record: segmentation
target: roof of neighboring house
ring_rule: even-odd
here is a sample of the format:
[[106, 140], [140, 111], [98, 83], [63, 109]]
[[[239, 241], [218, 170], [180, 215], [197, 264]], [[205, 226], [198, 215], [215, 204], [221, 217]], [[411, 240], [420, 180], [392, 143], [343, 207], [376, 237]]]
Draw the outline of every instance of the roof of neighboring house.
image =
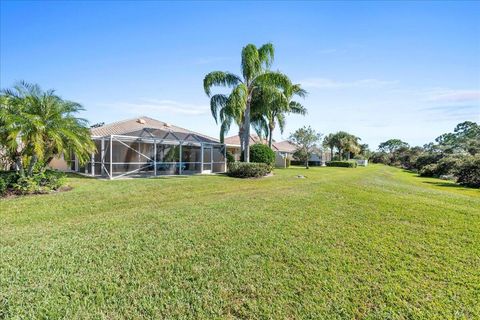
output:
[[[295, 145], [288, 141], [284, 141], [278, 142], [273, 141], [272, 144], [272, 150], [281, 152], [294, 153], [296, 149]], [[240, 139], [238, 135], [228, 137], [224, 139], [225, 144], [229, 145], [230, 146], [240, 146]], [[268, 144], [268, 141], [266, 139], [262, 139], [257, 135], [252, 135], [254, 134], [250, 135], [250, 144], [260, 143], [264, 144]]]
[[99, 136], [122, 135], [144, 137], [152, 137], [170, 140], [174, 139], [179, 140], [186, 140], [217, 143], [220, 141], [219, 140], [199, 133], [148, 117], [142, 116], [134, 118], [115, 122], [91, 129], [92, 136]]
[[[235, 146], [240, 146], [240, 139], [238, 135], [236, 135], [234, 136], [228, 137], [224, 139], [224, 143], [228, 145]], [[250, 144], [260, 143], [265, 144], [267, 144], [267, 140], [263, 139], [262, 139], [257, 135], [252, 135], [254, 134], [250, 135]]]
[[284, 152], [293, 153], [296, 151], [297, 147], [296, 145], [286, 140], [286, 141], [277, 142], [273, 142], [272, 145], [272, 149], [273, 149], [280, 152]]

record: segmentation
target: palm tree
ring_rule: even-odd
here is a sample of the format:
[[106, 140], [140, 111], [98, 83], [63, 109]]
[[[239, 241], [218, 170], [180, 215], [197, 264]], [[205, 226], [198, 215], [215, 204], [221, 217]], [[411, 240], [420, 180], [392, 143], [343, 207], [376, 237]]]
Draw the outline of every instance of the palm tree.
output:
[[[288, 77], [279, 72], [273, 72], [269, 70], [274, 58], [274, 47], [270, 42], [258, 48], [254, 44], [249, 44], [242, 49], [241, 58], [242, 77], [229, 72], [217, 71], [212, 72], [206, 75], [204, 79], [204, 91], [211, 99], [210, 103], [212, 115], [217, 123], [220, 118], [221, 123], [220, 140], [229, 129], [234, 120], [239, 126], [239, 135], [241, 143], [241, 148], [245, 162], [249, 162], [249, 141], [252, 112], [252, 103], [255, 92], [263, 88], [272, 87], [287, 87], [290, 83]], [[229, 95], [219, 94], [211, 95], [211, 88], [214, 86], [221, 86], [233, 88]]]
[[304, 98], [308, 92], [301, 88], [299, 84], [290, 84], [282, 90], [275, 88], [270, 88], [270, 92], [264, 93], [260, 90], [259, 98], [254, 102], [259, 104], [260, 106], [256, 108], [260, 113], [257, 118], [263, 118], [264, 121], [258, 119], [257, 122], [261, 123], [260, 127], [267, 133], [269, 147], [271, 148], [272, 146], [273, 131], [277, 124], [282, 134], [285, 127], [285, 119], [286, 115], [291, 113], [304, 115], [307, 113], [307, 109], [300, 103], [292, 100], [294, 95]]
[[333, 146], [337, 149], [341, 161], [345, 152], [348, 152], [347, 156], [348, 160], [350, 157], [350, 153], [358, 153], [360, 149], [359, 142], [360, 138], [357, 137], [347, 132], [343, 131], [338, 132], [333, 134], [330, 134], [325, 138], [323, 143], [331, 149], [332, 157], [333, 159]]
[[334, 149], [336, 146], [335, 135], [332, 133], [324, 137], [323, 144], [324, 147], [328, 147], [330, 150], [331, 156], [330, 160], [333, 160], [334, 154]]
[[39, 162], [44, 167], [57, 155], [63, 154], [67, 160], [73, 152], [81, 163], [87, 162], [96, 147], [91, 139], [87, 120], [75, 117], [75, 114], [85, 109], [80, 104], [62, 99], [52, 90], [42, 91], [40, 86], [21, 82], [12, 89], [3, 90], [1, 94], [0, 123], [0, 143], [9, 153], [15, 163], [20, 174], [24, 175], [24, 164], [28, 163], [27, 175], [32, 175], [34, 167]]

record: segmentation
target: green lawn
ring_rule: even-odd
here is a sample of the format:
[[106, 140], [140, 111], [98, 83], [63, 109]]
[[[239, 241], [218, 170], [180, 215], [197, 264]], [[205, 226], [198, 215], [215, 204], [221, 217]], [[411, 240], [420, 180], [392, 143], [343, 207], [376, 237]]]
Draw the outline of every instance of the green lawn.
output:
[[[382, 166], [371, 166], [367, 168], [297, 168], [275, 171], [275, 176], [262, 179], [239, 180], [222, 176], [205, 176], [107, 181], [71, 177], [68, 182], [75, 188], [70, 192], [0, 200], [0, 318], [96, 319], [141, 318], [290, 318], [447, 319], [479, 319], [480, 312], [480, 190], [462, 188], [440, 180], [419, 178], [403, 170]], [[305, 175], [305, 179], [296, 178], [297, 173]]]

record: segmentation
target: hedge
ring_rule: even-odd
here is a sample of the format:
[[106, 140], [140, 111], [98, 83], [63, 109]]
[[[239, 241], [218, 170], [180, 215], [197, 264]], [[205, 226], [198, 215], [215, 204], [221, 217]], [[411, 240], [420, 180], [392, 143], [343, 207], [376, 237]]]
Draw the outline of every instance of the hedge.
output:
[[252, 163], [236, 162], [230, 164], [228, 170], [227, 175], [231, 177], [241, 178], [245, 178], [262, 177], [266, 175], [271, 172], [271, 166], [267, 164], [263, 163]]
[[343, 167], [356, 168], [357, 166], [357, 162], [355, 161], [328, 161], [330, 162], [326, 162], [326, 166], [333, 167]]

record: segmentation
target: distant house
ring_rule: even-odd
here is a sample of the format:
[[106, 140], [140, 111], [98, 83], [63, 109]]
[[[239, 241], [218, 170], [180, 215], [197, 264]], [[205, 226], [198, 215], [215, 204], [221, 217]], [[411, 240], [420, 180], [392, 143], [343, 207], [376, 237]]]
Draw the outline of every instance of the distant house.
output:
[[218, 173], [226, 171], [226, 147], [219, 140], [202, 134], [151, 118], [142, 116], [96, 127], [91, 129], [92, 138], [97, 148], [96, 152], [91, 155], [91, 161], [82, 166], [75, 158], [68, 165], [63, 159], [56, 159], [49, 166], [61, 170], [68, 170], [96, 177], [115, 178], [129, 176], [150, 176], [203, 173]]
[[[231, 136], [224, 139], [224, 142], [226, 146], [228, 152], [230, 152], [234, 157], [236, 161], [240, 161], [241, 157], [241, 146], [240, 139], [238, 135], [234, 135], [236, 136]], [[268, 144], [268, 140], [260, 138], [258, 135], [252, 135], [254, 134], [250, 135], [250, 145], [252, 145], [258, 143], [264, 144]]]
[[[287, 161], [290, 160], [290, 161], [294, 160], [293, 155], [297, 148], [296, 145], [286, 140], [278, 142], [274, 141], [272, 143], [272, 149], [276, 155], [276, 159], [275, 163], [276, 167], [283, 168], [287, 166]], [[234, 135], [236, 136], [231, 136], [224, 139], [226, 145], [227, 151], [234, 155], [235, 159], [239, 161], [241, 157], [241, 150], [240, 139], [238, 135]], [[330, 161], [330, 155], [319, 149], [313, 153], [311, 158], [309, 162], [312, 165], [322, 165], [326, 161]], [[257, 135], [252, 134], [250, 137], [250, 145], [257, 143], [268, 144], [268, 141], [266, 139], [262, 139]]]
[[298, 147], [296, 145], [288, 141], [282, 141], [280, 142], [272, 142], [272, 150], [275, 151], [276, 157], [275, 162], [275, 166], [281, 168], [286, 168], [289, 164], [288, 162], [294, 160], [293, 155]]

